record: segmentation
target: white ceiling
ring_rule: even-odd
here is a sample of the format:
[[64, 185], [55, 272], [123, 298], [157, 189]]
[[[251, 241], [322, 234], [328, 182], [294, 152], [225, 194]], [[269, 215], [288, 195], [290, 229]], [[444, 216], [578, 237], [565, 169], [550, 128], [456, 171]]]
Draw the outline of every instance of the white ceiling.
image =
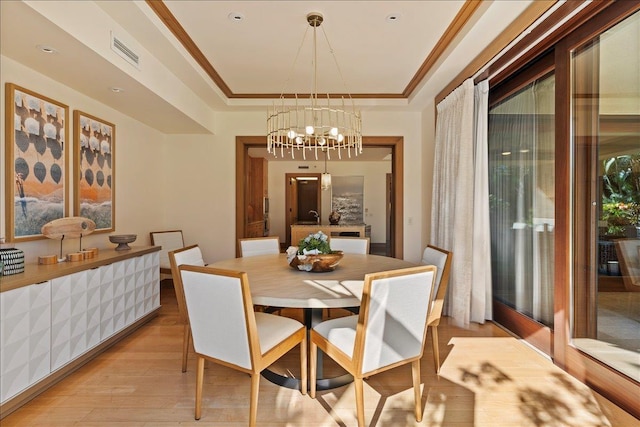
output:
[[[351, 93], [360, 109], [398, 109], [421, 112], [453, 78], [512, 21], [530, 5], [532, 1], [484, 1], [442, 54], [409, 94], [407, 89], [414, 78], [421, 75], [421, 67], [465, 3], [461, 0], [401, 1], [167, 1], [163, 3], [202, 54], [200, 64], [144, 1], [44, 2], [0, 1], [1, 29], [0, 47], [2, 55], [13, 59], [165, 133], [199, 133], [208, 131], [201, 121], [180, 106], [179, 101], [153, 86], [142, 67], [157, 60], [186, 91], [213, 112], [240, 109], [262, 110], [273, 101], [265, 94], [308, 93], [311, 89], [313, 30], [305, 20], [309, 12], [321, 12], [325, 20], [318, 32], [318, 93]], [[92, 40], [83, 37], [81, 24], [95, 25], [96, 36], [104, 40], [103, 29], [109, 27], [120, 38], [128, 42], [141, 56], [141, 71], [97, 52]], [[332, 45], [343, 79], [338, 71], [325, 43], [323, 29]], [[46, 56], [35, 45], [50, 45], [59, 53]], [[56, 14], [45, 15], [46, 3], [56, 5]], [[109, 87], [125, 88], [122, 94], [111, 93]], [[242, 15], [241, 21], [229, 19], [229, 14]], [[211, 67], [209, 74], [202, 66], [203, 62]], [[386, 18], [391, 15], [398, 17], [392, 23]], [[219, 76], [218, 81], [211, 77], [211, 70]], [[294, 59], [300, 47], [300, 53], [294, 68]], [[300, 44], [308, 28], [305, 44]]]

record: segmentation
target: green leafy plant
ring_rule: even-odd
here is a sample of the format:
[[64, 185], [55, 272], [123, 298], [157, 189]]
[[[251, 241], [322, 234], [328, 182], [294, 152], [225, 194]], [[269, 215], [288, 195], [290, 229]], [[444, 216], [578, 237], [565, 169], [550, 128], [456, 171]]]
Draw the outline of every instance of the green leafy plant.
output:
[[603, 161], [603, 172], [602, 214], [601, 219], [607, 223], [606, 234], [612, 236], [624, 235], [627, 227], [631, 225], [640, 226], [640, 154], [624, 155], [609, 158]]
[[611, 202], [609, 203], [603, 203], [603, 209], [602, 220], [607, 221], [607, 235], [623, 235], [626, 227], [630, 225], [640, 226], [640, 204], [636, 203]]
[[307, 236], [299, 241], [298, 248], [298, 254], [305, 254], [305, 250], [308, 253], [317, 249], [317, 253], [327, 254], [331, 253], [328, 236], [321, 231], [318, 231]]
[[640, 203], [640, 155], [623, 155], [607, 159], [603, 161], [603, 202], [608, 203], [615, 203], [620, 202], [625, 203]]

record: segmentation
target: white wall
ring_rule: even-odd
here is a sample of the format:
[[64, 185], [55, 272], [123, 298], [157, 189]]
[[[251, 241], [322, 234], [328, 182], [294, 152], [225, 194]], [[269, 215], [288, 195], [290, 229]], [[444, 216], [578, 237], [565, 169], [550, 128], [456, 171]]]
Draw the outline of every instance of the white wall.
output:
[[[163, 165], [165, 157], [163, 153], [166, 142], [165, 136], [153, 129], [49, 78], [6, 57], [0, 56], [1, 105], [0, 112], [4, 126], [5, 108], [5, 83], [10, 82], [55, 100], [69, 106], [69, 123], [66, 150], [74, 150], [72, 112], [77, 109], [103, 119], [116, 125], [115, 145], [116, 217], [116, 233], [137, 233], [138, 238], [135, 244], [149, 245], [149, 232], [163, 228], [165, 223], [164, 212], [165, 201], [162, 185], [164, 177]], [[27, 262], [37, 262], [37, 256], [59, 253], [59, 241], [46, 239], [8, 245], [24, 250]], [[0, 236], [6, 236], [5, 161], [5, 133], [2, 132], [0, 172], [0, 183], [2, 190], [0, 216]], [[108, 240], [108, 233], [95, 233], [83, 239], [83, 247], [115, 248]], [[63, 241], [63, 253], [74, 252], [79, 249], [79, 239]], [[69, 179], [70, 193], [69, 214], [73, 213], [73, 183]], [[69, 151], [69, 177], [73, 176], [73, 154]]]
[[222, 259], [235, 257], [235, 145], [221, 142], [219, 137], [212, 135], [168, 135], [169, 142], [165, 167], [168, 179], [164, 191], [164, 196], [167, 202], [165, 225], [167, 229], [182, 229], [186, 245], [199, 244], [206, 262], [210, 263]]

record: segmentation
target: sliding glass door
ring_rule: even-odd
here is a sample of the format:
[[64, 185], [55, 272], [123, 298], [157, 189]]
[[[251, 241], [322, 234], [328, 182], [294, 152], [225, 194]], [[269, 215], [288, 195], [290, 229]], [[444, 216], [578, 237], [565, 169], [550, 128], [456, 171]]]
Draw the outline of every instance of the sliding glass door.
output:
[[575, 189], [573, 197], [575, 258], [572, 293], [572, 342], [577, 348], [640, 383], [640, 274], [640, 11], [571, 51], [571, 81], [572, 129], [575, 165]]
[[502, 323], [509, 323], [511, 328], [523, 335], [537, 335], [531, 343], [550, 353], [553, 324], [553, 297], [554, 219], [555, 199], [554, 188], [555, 142], [554, 107], [555, 77], [552, 71], [540, 76], [524, 76], [520, 78], [522, 85], [511, 88], [501, 98], [498, 90], [498, 99], [492, 98], [489, 114], [489, 178], [493, 289], [495, 318]]
[[489, 151], [494, 319], [550, 356], [556, 364], [638, 417], [640, 386], [640, 2], [591, 2], [593, 9], [549, 37], [550, 41], [535, 55], [531, 55], [490, 82]]

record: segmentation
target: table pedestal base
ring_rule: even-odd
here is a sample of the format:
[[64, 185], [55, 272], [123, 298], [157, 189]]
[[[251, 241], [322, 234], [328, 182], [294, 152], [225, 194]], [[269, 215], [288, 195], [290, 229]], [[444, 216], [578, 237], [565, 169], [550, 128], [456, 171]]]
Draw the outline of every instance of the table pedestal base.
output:
[[[301, 389], [300, 384], [300, 379], [290, 377], [286, 377], [269, 370], [268, 368], [260, 372], [263, 377], [273, 383], [287, 388], [299, 390]], [[332, 378], [322, 379], [317, 379], [316, 384], [316, 389], [320, 391], [336, 388], [346, 385], [353, 382], [353, 377], [349, 374], [344, 374], [344, 375]]]
[[[316, 390], [326, 390], [336, 388], [353, 382], [353, 377], [349, 374], [345, 374], [337, 377], [329, 378], [323, 378], [323, 353], [318, 348], [317, 353], [317, 371]], [[300, 379], [290, 377], [286, 377], [266, 369], [261, 372], [262, 376], [273, 383], [287, 388], [300, 390]], [[310, 344], [309, 330], [322, 321], [323, 308], [304, 308], [304, 323], [307, 329], [307, 340]]]

